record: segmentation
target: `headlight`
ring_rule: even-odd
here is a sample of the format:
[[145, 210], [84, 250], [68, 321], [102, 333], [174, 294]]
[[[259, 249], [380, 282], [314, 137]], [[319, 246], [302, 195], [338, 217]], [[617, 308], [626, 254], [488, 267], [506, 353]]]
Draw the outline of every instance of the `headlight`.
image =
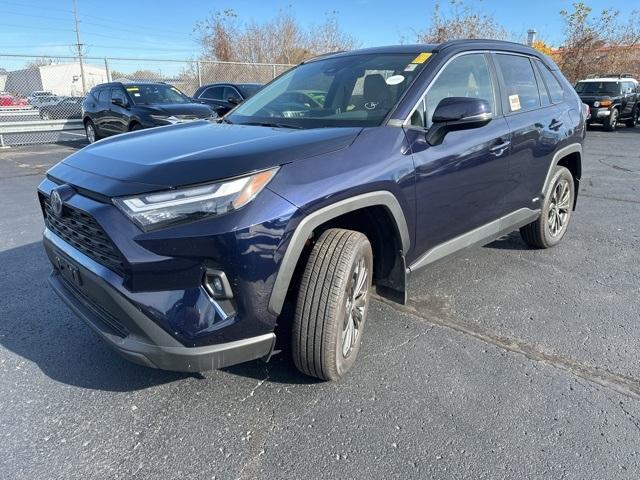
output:
[[150, 115], [150, 116], [154, 122], [161, 124], [172, 124], [179, 123], [181, 120], [174, 116], [160, 115]]
[[600, 102], [596, 101], [595, 100], [593, 104], [594, 108], [598, 108], [600, 106]]
[[612, 105], [612, 101], [610, 100], [601, 100], [599, 103], [601, 107], [608, 107]]
[[223, 214], [239, 209], [254, 199], [273, 177], [277, 171], [277, 167], [272, 169], [220, 182], [193, 187], [131, 197], [116, 198], [112, 200], [118, 208], [144, 230], [149, 230], [170, 224], [199, 219], [204, 217]]

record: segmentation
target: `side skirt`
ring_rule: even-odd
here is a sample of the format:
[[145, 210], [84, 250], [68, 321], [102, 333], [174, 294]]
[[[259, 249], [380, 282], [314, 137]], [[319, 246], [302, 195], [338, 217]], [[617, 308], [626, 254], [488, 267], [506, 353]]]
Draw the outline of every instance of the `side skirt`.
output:
[[522, 208], [502, 217], [434, 247], [426, 252], [407, 268], [407, 274], [408, 274], [433, 263], [461, 250], [471, 247], [486, 244], [505, 234], [517, 229], [536, 220], [540, 214], [540, 209], [534, 210], [527, 208]]

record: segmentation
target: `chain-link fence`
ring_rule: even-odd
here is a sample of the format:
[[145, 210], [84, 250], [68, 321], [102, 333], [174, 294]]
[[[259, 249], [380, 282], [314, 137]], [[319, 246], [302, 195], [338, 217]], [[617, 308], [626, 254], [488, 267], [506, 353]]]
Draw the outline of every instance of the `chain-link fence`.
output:
[[124, 58], [111, 58], [83, 57], [81, 63], [77, 57], [53, 56], [32, 56], [0, 54], [0, 147], [12, 145], [72, 141], [84, 138], [82, 119], [82, 103], [86, 94], [96, 85], [111, 81], [131, 82], [142, 81], [160, 81], [169, 83], [191, 97], [200, 86], [215, 83], [266, 83], [293, 66], [282, 64], [257, 64], [200, 60], [147, 60]]

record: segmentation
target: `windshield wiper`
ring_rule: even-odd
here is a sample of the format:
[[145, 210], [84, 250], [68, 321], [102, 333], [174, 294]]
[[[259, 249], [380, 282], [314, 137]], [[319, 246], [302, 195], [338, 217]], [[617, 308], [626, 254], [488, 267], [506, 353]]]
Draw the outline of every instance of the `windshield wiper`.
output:
[[280, 128], [299, 129], [304, 129], [304, 126], [283, 123], [277, 122], [245, 122], [241, 124], [244, 125], [258, 126], [271, 127]]

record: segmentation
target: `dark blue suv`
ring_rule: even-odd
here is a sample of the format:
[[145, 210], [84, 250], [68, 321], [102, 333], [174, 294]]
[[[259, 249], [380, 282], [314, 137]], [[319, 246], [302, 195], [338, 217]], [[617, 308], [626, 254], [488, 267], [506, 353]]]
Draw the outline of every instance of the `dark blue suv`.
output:
[[408, 280], [414, 272], [466, 247], [487, 243], [518, 228], [525, 242], [536, 248], [553, 247], [563, 238], [576, 203], [586, 116], [577, 94], [553, 63], [539, 52], [518, 44], [479, 40], [449, 42], [439, 45], [404, 45], [333, 54], [309, 60], [280, 76], [217, 123], [202, 121], [130, 133], [89, 145], [53, 167], [38, 189], [45, 220], [44, 244], [54, 269], [49, 281], [60, 297], [110, 345], [130, 360], [152, 367], [182, 371], [199, 371], [272, 356], [277, 337], [288, 340], [295, 365], [308, 375], [335, 381], [351, 369], [359, 351], [372, 292], [400, 303], [406, 302]]

